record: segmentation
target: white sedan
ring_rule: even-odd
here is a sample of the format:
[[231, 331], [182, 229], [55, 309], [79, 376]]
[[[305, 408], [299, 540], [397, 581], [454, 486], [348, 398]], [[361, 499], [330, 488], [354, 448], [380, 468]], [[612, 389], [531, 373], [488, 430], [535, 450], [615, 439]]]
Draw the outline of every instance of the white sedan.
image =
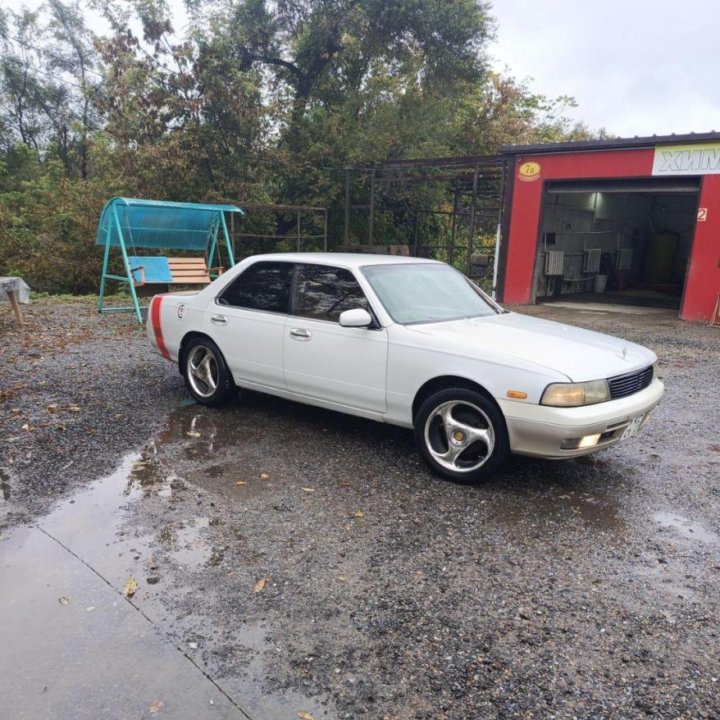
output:
[[148, 338], [164, 357], [177, 364], [193, 397], [200, 403], [215, 406], [231, 398], [238, 388], [257, 390], [281, 397], [412, 429], [423, 458], [436, 473], [448, 479], [477, 481], [497, 470], [510, 452], [551, 459], [571, 458], [599, 450], [636, 434], [660, 400], [665, 388], [656, 375], [656, 355], [646, 348], [618, 338], [505, 311], [464, 276], [446, 264], [430, 260], [357, 254], [302, 253], [262, 255], [247, 258], [198, 293], [156, 295], [151, 302], [147, 325]]

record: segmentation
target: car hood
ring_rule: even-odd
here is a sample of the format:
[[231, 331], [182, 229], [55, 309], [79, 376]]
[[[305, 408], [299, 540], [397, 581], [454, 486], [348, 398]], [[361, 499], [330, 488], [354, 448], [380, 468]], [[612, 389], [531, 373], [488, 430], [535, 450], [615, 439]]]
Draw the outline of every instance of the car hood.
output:
[[531, 317], [516, 313], [505, 313], [497, 315], [407, 326], [405, 328], [442, 344], [444, 351], [475, 357], [491, 355], [497, 358], [514, 358], [564, 374], [569, 380], [578, 382], [616, 376], [644, 368], [656, 361], [656, 355], [646, 348], [623, 339], [551, 321]]

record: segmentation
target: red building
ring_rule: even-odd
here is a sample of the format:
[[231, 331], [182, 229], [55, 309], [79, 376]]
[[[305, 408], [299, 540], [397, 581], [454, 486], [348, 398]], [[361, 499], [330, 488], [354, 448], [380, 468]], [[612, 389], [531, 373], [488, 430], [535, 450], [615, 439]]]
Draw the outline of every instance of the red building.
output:
[[712, 318], [720, 291], [720, 133], [686, 135], [507, 147], [502, 152], [510, 158], [498, 282], [499, 297], [503, 302], [524, 304], [553, 299], [631, 303], [677, 308], [682, 319], [700, 321]]

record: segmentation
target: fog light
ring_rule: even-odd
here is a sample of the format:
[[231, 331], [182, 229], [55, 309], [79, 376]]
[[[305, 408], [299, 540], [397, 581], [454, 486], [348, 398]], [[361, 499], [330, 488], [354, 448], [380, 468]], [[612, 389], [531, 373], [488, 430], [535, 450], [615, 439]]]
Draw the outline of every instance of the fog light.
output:
[[581, 438], [572, 438], [563, 440], [561, 444], [561, 449], [568, 449], [568, 450], [593, 447], [600, 442], [601, 434], [596, 434], [585, 436]]

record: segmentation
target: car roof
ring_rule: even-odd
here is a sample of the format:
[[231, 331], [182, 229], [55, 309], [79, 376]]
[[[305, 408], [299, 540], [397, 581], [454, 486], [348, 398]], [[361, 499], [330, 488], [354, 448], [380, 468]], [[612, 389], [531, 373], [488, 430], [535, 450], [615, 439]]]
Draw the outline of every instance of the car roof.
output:
[[297, 252], [295, 253], [273, 253], [250, 256], [245, 261], [280, 261], [304, 263], [330, 264], [355, 269], [366, 266], [375, 265], [410, 264], [443, 264], [436, 260], [404, 256], [357, 253], [325, 252]]

